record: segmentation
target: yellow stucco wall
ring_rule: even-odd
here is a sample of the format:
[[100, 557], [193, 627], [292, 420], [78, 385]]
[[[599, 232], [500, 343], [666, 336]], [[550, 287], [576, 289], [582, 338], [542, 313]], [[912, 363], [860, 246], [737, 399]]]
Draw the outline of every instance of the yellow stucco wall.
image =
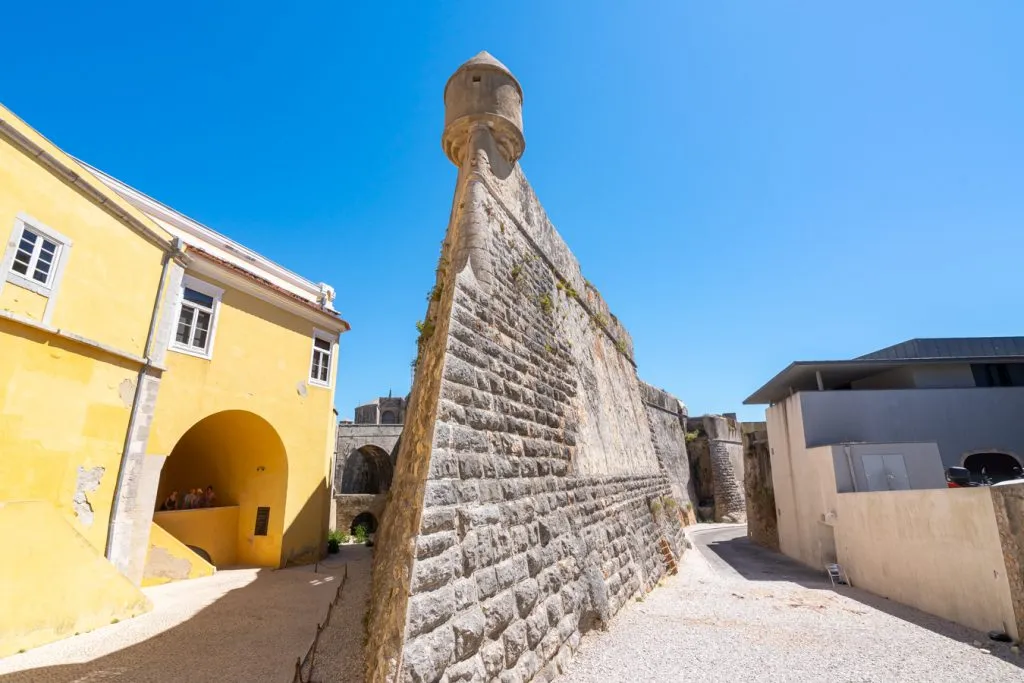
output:
[[85, 538], [76, 532], [59, 511], [45, 501], [0, 502], [0, 537], [6, 545], [0, 566], [0, 657], [80, 632], [84, 632], [141, 614], [150, 608], [149, 600], [113, 567]]
[[838, 494], [837, 542], [839, 559], [854, 585], [900, 603], [906, 604], [984, 632], [992, 630], [1003, 631], [1018, 638], [1003, 554], [989, 488], [975, 488], [849, 493]]
[[[226, 290], [217, 315], [213, 357], [208, 360], [174, 352], [168, 354], [168, 371], [162, 382], [147, 452], [167, 456], [158, 502], [173, 488], [180, 491], [213, 483], [205, 480], [216, 476], [207, 468], [197, 468], [194, 477], [170, 483], [167, 479], [175, 470], [175, 449], [187, 432], [205, 418], [229, 411], [245, 411], [271, 427], [283, 446], [285, 459], [279, 466], [272, 436], [262, 437], [260, 429], [242, 415], [229, 417], [237, 422], [235, 428], [224, 422], [217, 430], [225, 439], [220, 451], [245, 452], [249, 456], [235, 464], [207, 465], [250, 481], [243, 487], [248, 493], [246, 499], [220, 501], [239, 504], [239, 562], [273, 566], [314, 560], [321, 552], [326, 538], [329, 506], [328, 483], [333, 424], [332, 415], [333, 389], [309, 384], [308, 378], [314, 323], [231, 287], [222, 280], [189, 272], [192, 276]], [[257, 506], [271, 506], [270, 529], [266, 538], [253, 535]], [[223, 438], [208, 431], [202, 440], [207, 443]], [[229, 494], [219, 489], [218, 496]]]
[[0, 289], [0, 310], [9, 312], [37, 321], [42, 321], [48, 299], [42, 295], [16, 285], [9, 285]]
[[215, 574], [216, 568], [191, 550], [180, 540], [163, 529], [157, 520], [153, 520], [158, 523], [151, 524], [150, 539], [142, 585], [147, 586], [158, 585], [172, 581], [198, 578]]
[[[133, 364], [99, 352], [88, 356], [85, 348], [0, 318], [0, 438], [0, 500], [45, 499], [61, 510], [85, 538], [102, 554], [105, 545], [109, 515], [137, 372]], [[74, 502], [79, 467], [87, 469], [104, 468], [96, 489], [82, 491], [93, 514], [92, 522], [76, 516]]]
[[[59, 508], [91, 544], [102, 552], [138, 368], [137, 363], [7, 320], [0, 320], [0, 451], [0, 500], [45, 499]], [[63, 278], [55, 292], [51, 325], [135, 356], [142, 356], [162, 267], [163, 251], [140, 236], [4, 138], [0, 137], [0, 249], [6, 250], [19, 215], [28, 215], [70, 239]], [[14, 283], [0, 281], [0, 308], [41, 322], [47, 299]], [[75, 516], [72, 505], [79, 468], [104, 468], [97, 488], [84, 492], [93, 515], [92, 521]], [[78, 168], [74, 162], [1, 106], [0, 118], [68, 164]]]
[[154, 515], [154, 525], [162, 528], [186, 545], [198, 547], [206, 551], [210, 556], [214, 565], [220, 568], [235, 564], [238, 555], [237, 532], [239, 520], [239, 506], [224, 506], [213, 508], [159, 512]]
[[[53, 327], [69, 329], [75, 333], [142, 357], [162, 265], [162, 251], [58, 178], [54, 174], [0, 137], [0, 244], [5, 247], [15, 227], [15, 219], [19, 213], [25, 213], [72, 240], [52, 322]], [[0, 106], [0, 115], [9, 123], [20, 125], [24, 134], [29, 135], [80, 170], [83, 177], [89, 174]], [[171, 237], [139, 213], [133, 212], [169, 242]], [[132, 212], [125, 202], [118, 203], [127, 212]], [[4, 288], [18, 286], [5, 282]], [[92, 179], [93, 184], [102, 187], [98, 180]]]

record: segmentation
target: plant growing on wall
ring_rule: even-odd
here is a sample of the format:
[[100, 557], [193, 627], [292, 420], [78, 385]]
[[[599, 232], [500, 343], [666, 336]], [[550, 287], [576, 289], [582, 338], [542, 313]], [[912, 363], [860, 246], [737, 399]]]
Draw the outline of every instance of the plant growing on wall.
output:
[[545, 315], [551, 315], [553, 308], [553, 303], [549, 294], [545, 293], [539, 297], [538, 302], [541, 308]]
[[699, 431], [695, 430], [691, 431], [687, 431], [685, 435], [685, 440], [688, 444], [694, 441], [699, 437]]
[[662, 516], [663, 510], [663, 506], [661, 500], [657, 498], [651, 500], [650, 505], [650, 509], [652, 514], [656, 520], [660, 522]]

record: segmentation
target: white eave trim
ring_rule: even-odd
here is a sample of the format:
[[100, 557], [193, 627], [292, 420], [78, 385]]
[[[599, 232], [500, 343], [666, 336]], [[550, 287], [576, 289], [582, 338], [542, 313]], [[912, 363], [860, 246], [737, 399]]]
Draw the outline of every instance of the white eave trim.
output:
[[290, 296], [275, 291], [231, 269], [211, 261], [198, 254], [188, 254], [190, 258], [185, 273], [195, 273], [203, 277], [208, 277], [228, 285], [233, 288], [323, 327], [335, 334], [341, 334], [349, 329], [348, 323], [337, 317], [327, 310], [319, 311], [301, 303]]
[[278, 264], [224, 235], [204, 225], [93, 167], [84, 162], [79, 161], [109, 187], [135, 207], [172, 225], [212, 247], [226, 249], [254, 266], [254, 274], [259, 275], [258, 269], [287, 282], [291, 285], [308, 293], [314, 302], [321, 296], [321, 286]]

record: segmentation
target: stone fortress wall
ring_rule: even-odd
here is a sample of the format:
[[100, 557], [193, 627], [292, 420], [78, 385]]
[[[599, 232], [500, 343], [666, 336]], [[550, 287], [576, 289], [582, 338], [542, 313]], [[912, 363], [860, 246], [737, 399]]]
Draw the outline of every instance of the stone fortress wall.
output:
[[688, 432], [686, 448], [689, 458], [697, 516], [702, 521], [731, 522], [745, 522], [747, 513], [744, 486], [744, 458], [742, 424], [736, 420], [735, 414], [709, 415], [687, 418], [686, 425]]
[[679, 504], [679, 511], [684, 522], [688, 524], [695, 521], [696, 493], [694, 487], [686, 441], [686, 429], [688, 412], [686, 406], [674, 396], [651, 385], [641, 382], [641, 390], [656, 454], [669, 480], [674, 498]]
[[679, 519], [665, 510], [683, 504], [671, 494], [687, 490], [686, 474], [661, 463], [644, 390], [634, 367], [631, 339], [581, 273], [578, 262], [553, 227], [516, 162], [522, 152], [521, 89], [509, 71], [484, 52], [457, 70], [446, 89], [445, 150], [459, 169], [451, 218], [419, 347], [416, 374], [386, 513], [377, 540], [367, 650], [367, 681], [549, 680], [560, 672], [587, 630], [604, 625], [630, 599], [652, 589], [673, 566], [680, 550]]
[[741, 424], [743, 444], [745, 497], [746, 501], [746, 515], [749, 539], [760, 545], [775, 550], [779, 549], [776, 505], [773, 484], [766, 422], [746, 422]]

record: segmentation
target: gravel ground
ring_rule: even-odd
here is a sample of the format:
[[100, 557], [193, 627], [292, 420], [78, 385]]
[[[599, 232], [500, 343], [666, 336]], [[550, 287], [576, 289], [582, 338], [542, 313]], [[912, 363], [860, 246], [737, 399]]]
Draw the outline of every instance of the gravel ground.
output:
[[348, 564], [348, 577], [339, 600], [335, 606], [329, 623], [321, 635], [314, 663], [311, 680], [315, 683], [363, 683], [365, 670], [363, 650], [364, 638], [364, 616], [368, 608], [371, 586], [372, 550], [362, 546], [343, 546], [342, 552], [338, 557]]
[[219, 571], [213, 576], [143, 589], [154, 603], [154, 610], [138, 617], [0, 659], [0, 683], [81, 683], [110, 680], [129, 683], [257, 682], [289, 683], [292, 679], [296, 658], [304, 654], [312, 641], [318, 620], [322, 621], [329, 602], [334, 598], [343, 565], [339, 562], [330, 566], [320, 565], [318, 574], [311, 565], [275, 571], [264, 569], [231, 569]]
[[931, 683], [943, 681], [1024, 681], [1024, 658], [1011, 652], [1007, 645], [989, 641], [983, 634], [845, 586], [833, 591], [826, 577], [748, 543], [743, 526], [729, 528], [699, 528], [690, 535], [697, 548], [686, 553], [678, 576], [669, 578], [646, 598], [622, 610], [607, 632], [593, 632], [584, 637], [578, 656], [558, 683], [599, 683], [650, 681], [919, 681]]

